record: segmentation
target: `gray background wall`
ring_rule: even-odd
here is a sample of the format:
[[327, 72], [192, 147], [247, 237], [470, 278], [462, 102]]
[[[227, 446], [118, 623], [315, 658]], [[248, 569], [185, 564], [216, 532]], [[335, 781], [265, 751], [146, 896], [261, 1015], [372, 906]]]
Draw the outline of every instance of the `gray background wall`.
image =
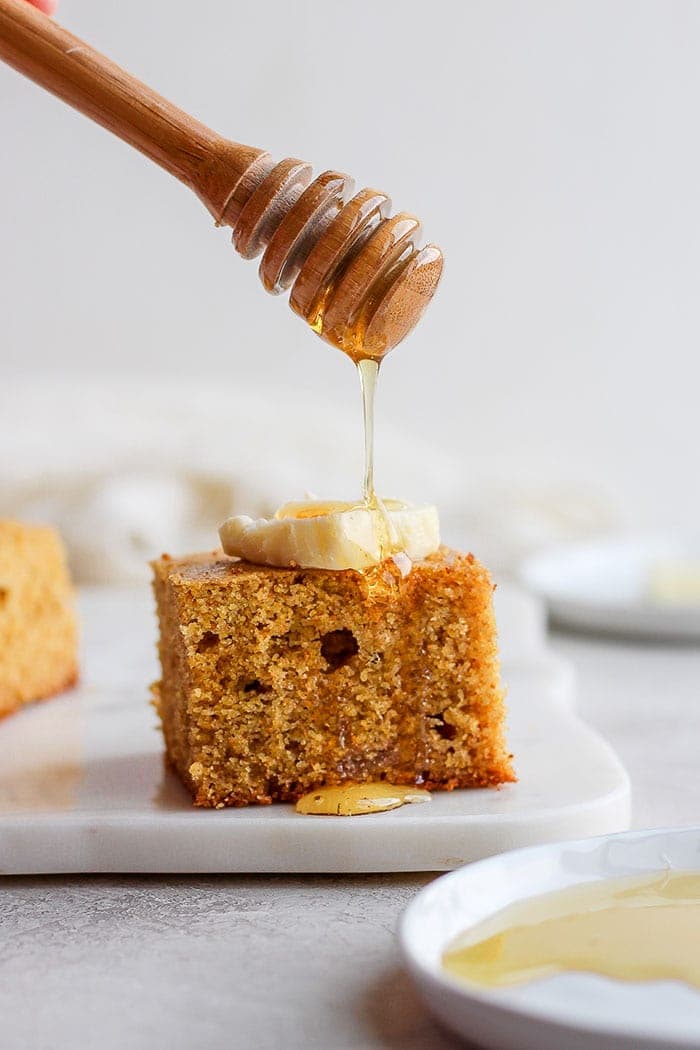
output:
[[[249, 4], [176, 0], [61, 0], [60, 20], [204, 121], [233, 138], [344, 171], [393, 194], [396, 207], [416, 211], [448, 257], [443, 287], [420, 329], [387, 361], [381, 392], [381, 417], [401, 429], [426, 435], [459, 463], [465, 494], [485, 484], [538, 491], [563, 485], [606, 503], [620, 522], [642, 526], [698, 527], [700, 504], [696, 479], [700, 249], [700, 5], [690, 2], [543, 2], [310, 2]], [[269, 395], [270, 405], [297, 392], [342, 414], [358, 410], [350, 363], [305, 330], [284, 303], [264, 294], [253, 265], [240, 260], [194, 196], [152, 164], [8, 69], [0, 68], [0, 289], [2, 381], [6, 394], [58, 375], [70, 385], [157, 382], [165, 374]], [[237, 441], [236, 418], [230, 419], [233, 458]]]

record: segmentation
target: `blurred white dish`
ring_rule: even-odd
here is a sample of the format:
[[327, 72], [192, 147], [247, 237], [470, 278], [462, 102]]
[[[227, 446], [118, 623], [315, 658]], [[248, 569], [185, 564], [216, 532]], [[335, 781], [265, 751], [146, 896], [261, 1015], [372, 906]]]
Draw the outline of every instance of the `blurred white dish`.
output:
[[620, 982], [590, 974], [572, 973], [495, 991], [471, 987], [449, 976], [440, 965], [443, 951], [457, 935], [514, 902], [581, 883], [668, 870], [700, 871], [700, 828], [683, 829], [633, 832], [579, 841], [532, 847], [492, 857], [458, 870], [432, 883], [418, 895], [401, 918], [400, 937], [404, 958], [430, 1011], [445, 1025], [478, 1045], [506, 1050], [628, 1050], [670, 1050], [700, 1046], [700, 992], [675, 981]]
[[675, 639], [700, 640], [700, 545], [660, 538], [621, 538], [557, 547], [532, 556], [524, 561], [520, 569], [520, 580], [529, 589], [544, 599], [555, 622], [569, 627], [627, 635]]

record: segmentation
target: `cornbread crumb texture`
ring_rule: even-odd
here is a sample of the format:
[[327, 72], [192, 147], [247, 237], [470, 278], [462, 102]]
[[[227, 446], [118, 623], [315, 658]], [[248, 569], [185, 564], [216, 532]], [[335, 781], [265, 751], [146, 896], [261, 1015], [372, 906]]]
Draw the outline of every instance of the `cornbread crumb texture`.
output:
[[58, 534], [50, 528], [0, 519], [0, 717], [31, 701], [48, 697], [75, 683], [78, 675], [76, 619], [73, 604], [74, 597], [66, 562], [65, 550]]
[[384, 780], [433, 788], [492, 785], [514, 779], [503, 731], [504, 703], [499, 681], [491, 582], [487, 571], [472, 557], [441, 548], [403, 578], [386, 563], [368, 576], [352, 571], [274, 569], [233, 560], [218, 552], [175, 559], [165, 556], [154, 564], [154, 584], [160, 624], [161, 681], [153, 690], [161, 718], [169, 760], [200, 806], [242, 805], [296, 799], [317, 785]]

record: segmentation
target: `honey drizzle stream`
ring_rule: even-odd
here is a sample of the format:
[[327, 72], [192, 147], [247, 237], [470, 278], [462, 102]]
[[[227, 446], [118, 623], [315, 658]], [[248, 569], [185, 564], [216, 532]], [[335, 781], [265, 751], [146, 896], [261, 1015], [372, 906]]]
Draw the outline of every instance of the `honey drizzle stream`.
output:
[[[376, 389], [381, 361], [373, 358], [360, 358], [355, 361], [360, 380], [363, 408], [365, 464], [363, 484], [363, 506], [372, 513], [380, 552], [380, 563], [401, 552], [392, 536], [392, 527], [388, 511], [383, 501], [377, 496], [374, 485], [374, 429], [376, 394]], [[392, 587], [396, 584], [392, 577]], [[387, 586], [385, 580], [383, 590]]]
[[[356, 366], [360, 381], [363, 409], [364, 443], [364, 472], [362, 490], [362, 507], [373, 514], [380, 555], [380, 563], [402, 553], [393, 540], [392, 526], [387, 509], [376, 493], [374, 482], [374, 430], [376, 391], [380, 367], [384, 355], [392, 347], [388, 346], [380, 354], [372, 356], [365, 350], [364, 341], [366, 318], [363, 313], [351, 321], [340, 331], [330, 333], [325, 330], [326, 309], [344, 272], [344, 268], [333, 276], [314, 303], [311, 310], [305, 315], [305, 319], [314, 332], [326, 339], [348, 356]], [[395, 278], [397, 263], [383, 275], [381, 284], [373, 291], [375, 295]], [[347, 258], [354, 256], [361, 248], [364, 240], [360, 238]], [[375, 577], [377, 566], [366, 572], [368, 579]], [[378, 590], [385, 590], [387, 586], [386, 580]]]
[[363, 484], [363, 499], [368, 509], [377, 509], [378, 503], [374, 487], [374, 428], [376, 393], [376, 386], [379, 373], [380, 362], [373, 359], [364, 359], [357, 362], [357, 368], [360, 380], [363, 408], [365, 466]]

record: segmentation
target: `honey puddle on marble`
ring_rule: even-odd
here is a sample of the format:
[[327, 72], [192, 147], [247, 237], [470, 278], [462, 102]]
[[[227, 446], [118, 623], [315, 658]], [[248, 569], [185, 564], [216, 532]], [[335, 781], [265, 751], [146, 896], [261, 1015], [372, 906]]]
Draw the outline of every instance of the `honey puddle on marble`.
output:
[[400, 786], [382, 782], [364, 784], [351, 784], [340, 786], [319, 788], [304, 795], [296, 804], [297, 812], [307, 815], [330, 815], [349, 816], [386, 811], [397, 808], [407, 803], [429, 802], [431, 797], [429, 791], [411, 786]]
[[459, 936], [441, 957], [446, 972], [471, 984], [493, 987], [514, 985], [570, 971], [587, 972], [625, 981], [677, 980], [700, 988], [700, 873], [666, 872], [660, 875], [609, 880], [586, 884], [519, 902]]

